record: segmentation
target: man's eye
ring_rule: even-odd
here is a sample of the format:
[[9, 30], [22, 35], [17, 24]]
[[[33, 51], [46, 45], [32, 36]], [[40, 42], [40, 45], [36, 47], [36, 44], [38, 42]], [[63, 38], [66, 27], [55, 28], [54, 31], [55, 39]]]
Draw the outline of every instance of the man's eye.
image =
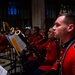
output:
[[59, 27], [60, 25], [61, 24], [56, 24], [56, 27]]
[[55, 26], [58, 27], [61, 25], [59, 23], [55, 23]]

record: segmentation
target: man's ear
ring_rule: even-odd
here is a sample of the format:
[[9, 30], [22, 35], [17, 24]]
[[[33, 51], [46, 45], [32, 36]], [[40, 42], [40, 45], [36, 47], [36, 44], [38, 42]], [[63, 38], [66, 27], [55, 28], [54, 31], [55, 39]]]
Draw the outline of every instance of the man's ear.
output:
[[74, 30], [74, 24], [69, 24], [67, 29], [68, 31], [69, 32]]

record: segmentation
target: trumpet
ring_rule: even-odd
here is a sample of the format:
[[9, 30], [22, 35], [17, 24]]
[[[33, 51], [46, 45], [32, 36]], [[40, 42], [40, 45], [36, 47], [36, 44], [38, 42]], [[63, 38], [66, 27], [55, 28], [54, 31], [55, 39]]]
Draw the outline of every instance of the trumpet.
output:
[[20, 30], [16, 30], [15, 33], [15, 35], [18, 35], [22, 32]]
[[46, 40], [46, 38], [43, 38], [38, 41], [30, 43], [30, 45], [35, 44], [33, 43], [38, 43], [44, 40]]
[[24, 37], [26, 36], [20, 31], [22, 30], [16, 30], [15, 33], [15, 35], [19, 35], [18, 36], [22, 35]]

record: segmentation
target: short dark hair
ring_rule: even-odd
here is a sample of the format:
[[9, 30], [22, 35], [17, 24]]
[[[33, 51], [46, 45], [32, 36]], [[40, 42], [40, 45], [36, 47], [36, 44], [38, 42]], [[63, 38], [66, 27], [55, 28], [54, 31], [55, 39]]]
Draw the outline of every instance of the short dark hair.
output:
[[58, 15], [61, 16], [65, 16], [64, 23], [68, 24], [66, 25], [70, 24], [74, 24], [75, 26], [75, 14], [71, 12], [69, 13], [62, 13]]
[[35, 28], [36, 31], [39, 32], [40, 28], [37, 26], [32, 27]]

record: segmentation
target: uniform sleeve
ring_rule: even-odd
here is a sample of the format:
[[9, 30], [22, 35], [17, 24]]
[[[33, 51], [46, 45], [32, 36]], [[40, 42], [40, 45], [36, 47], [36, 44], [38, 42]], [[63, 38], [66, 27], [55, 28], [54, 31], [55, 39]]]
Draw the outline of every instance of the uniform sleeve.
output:
[[57, 61], [53, 64], [52, 69], [57, 70], [58, 66], [57, 65]]
[[44, 51], [42, 50], [46, 49], [47, 45], [47, 42], [45, 42], [45, 43], [41, 45], [37, 45], [38, 52], [39, 51]]

